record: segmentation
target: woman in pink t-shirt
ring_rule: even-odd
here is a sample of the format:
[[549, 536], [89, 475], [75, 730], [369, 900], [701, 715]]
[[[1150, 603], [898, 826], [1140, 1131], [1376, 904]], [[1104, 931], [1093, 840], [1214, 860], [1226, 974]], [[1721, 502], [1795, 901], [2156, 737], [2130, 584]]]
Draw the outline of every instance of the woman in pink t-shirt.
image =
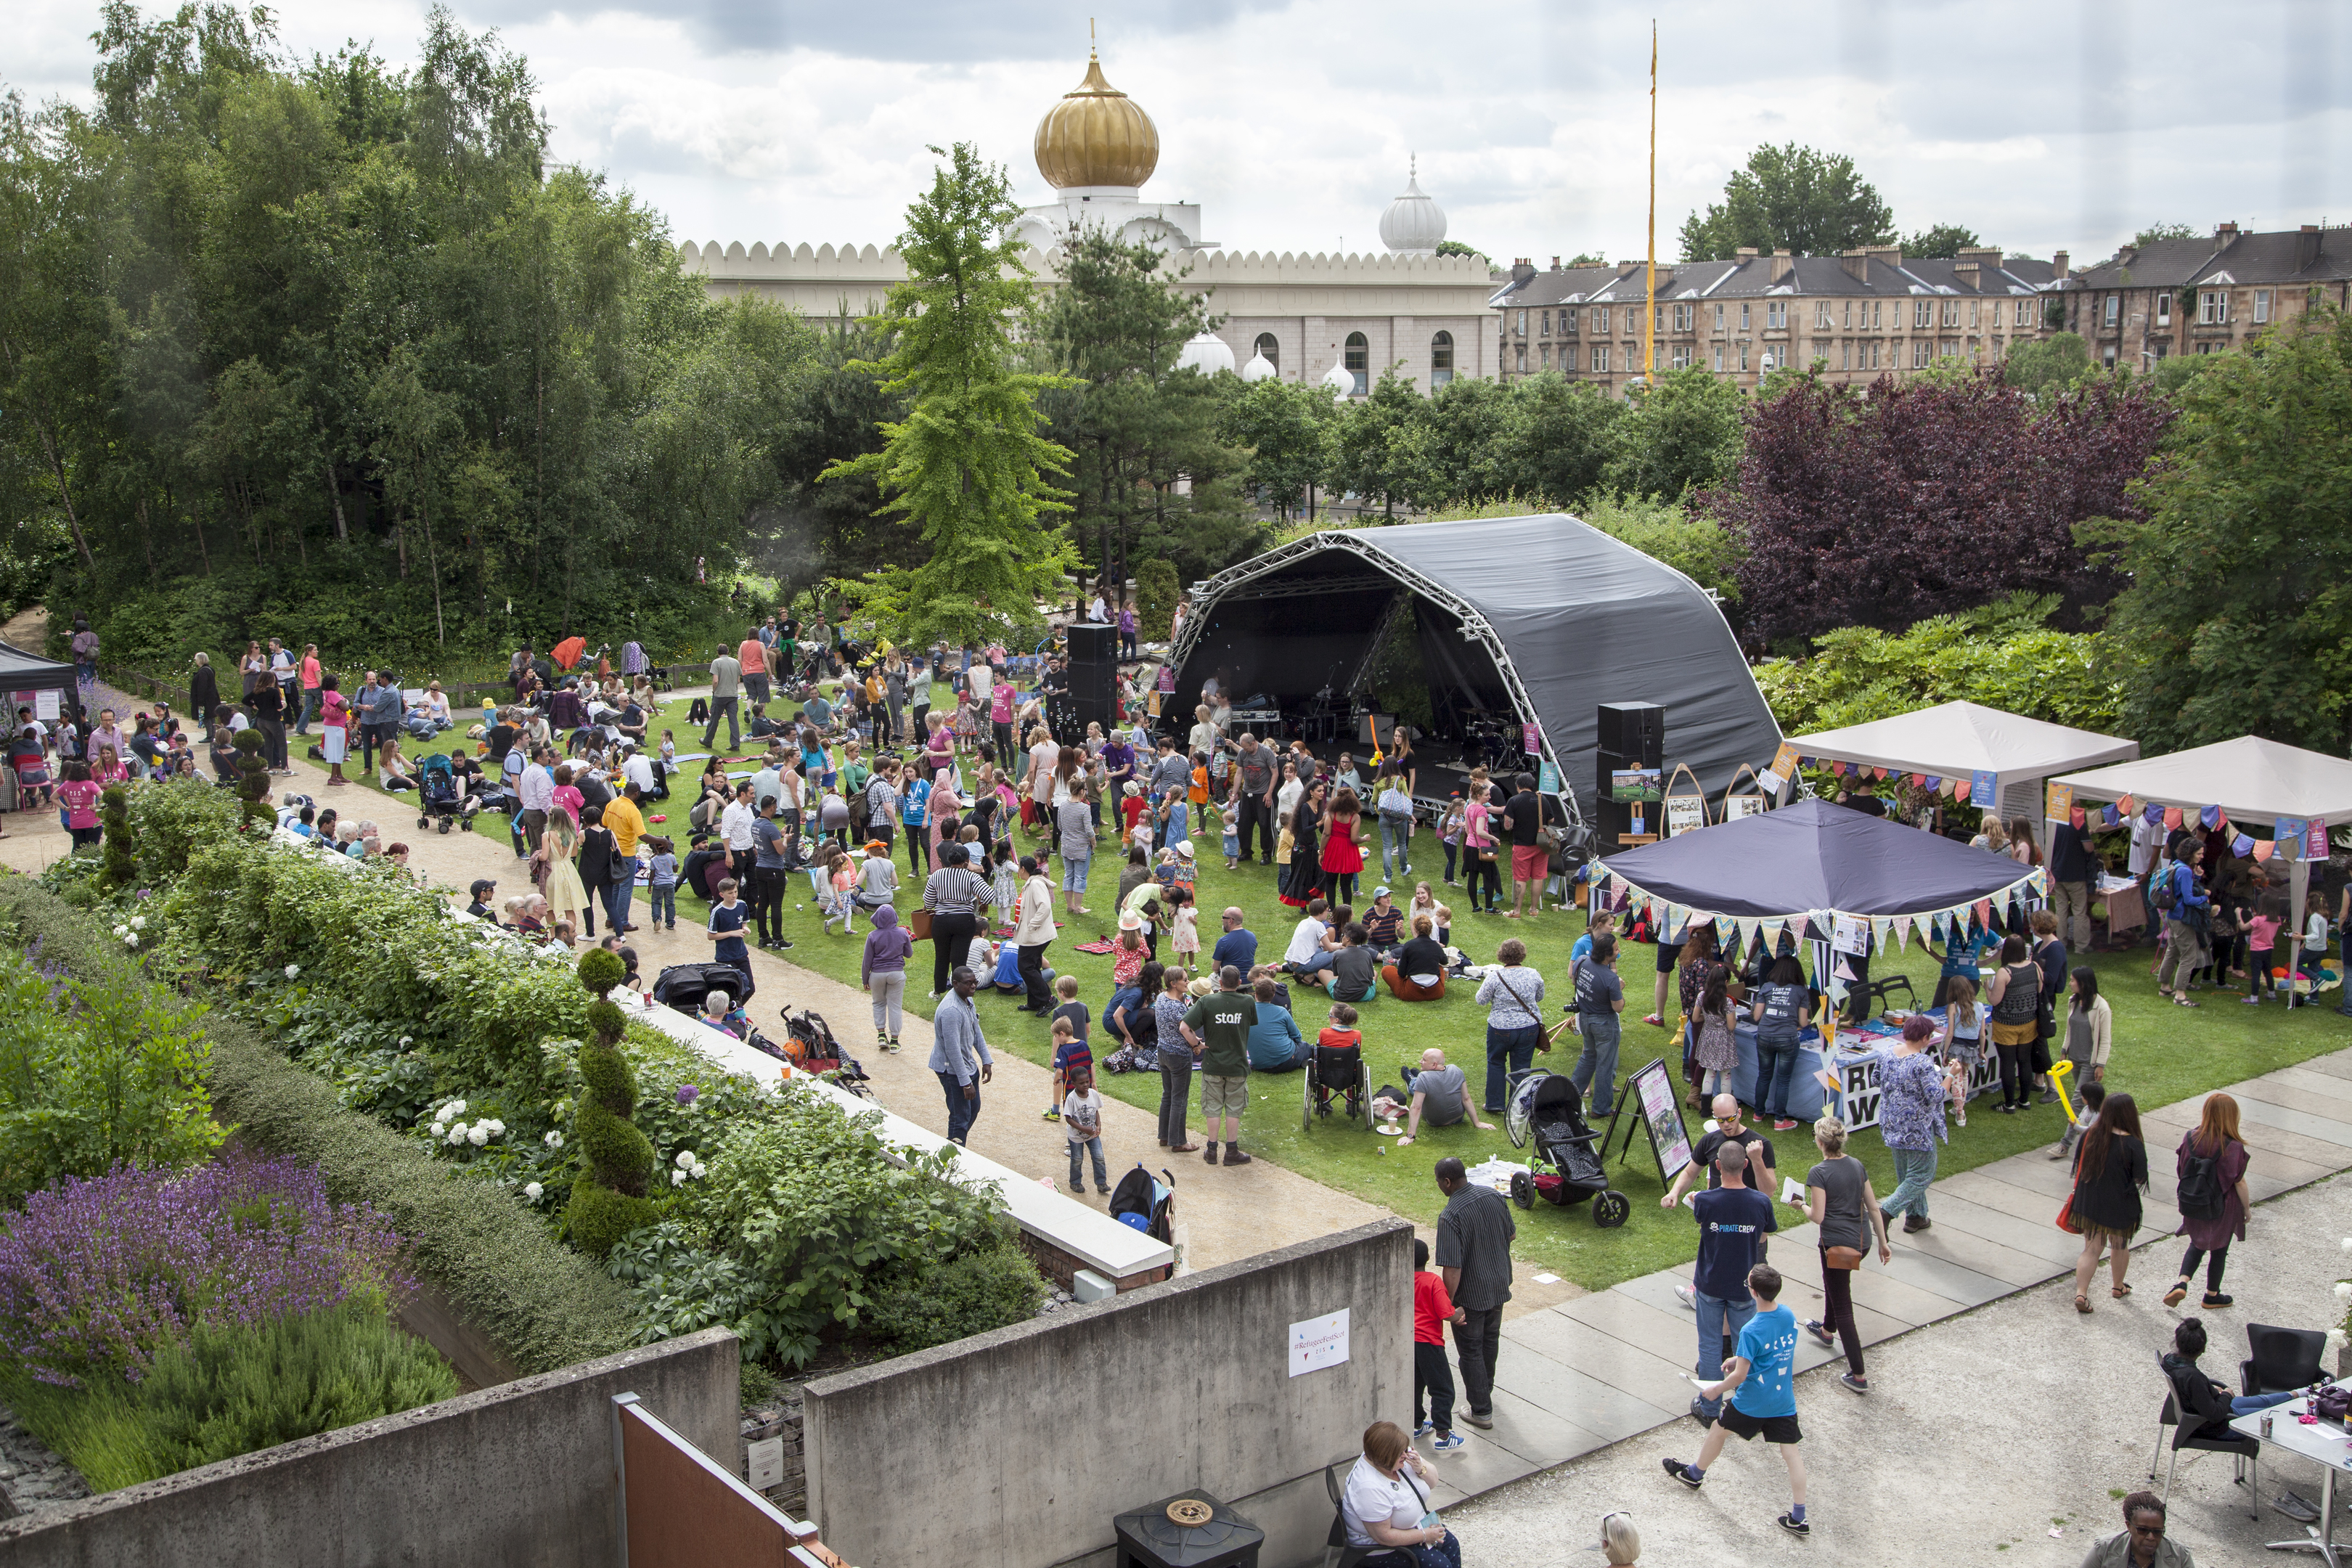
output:
[[1500, 900], [1501, 885], [1499, 869], [1494, 856], [1499, 851], [1491, 826], [1492, 809], [1487, 800], [1486, 781], [1474, 775], [1463, 819], [1464, 845], [1466, 863], [1464, 879], [1472, 910], [1491, 913]]
[[91, 771], [92, 777], [99, 787], [120, 783], [127, 783], [129, 779], [128, 770], [113, 748], [101, 746], [95, 751], [97, 762]]
[[555, 782], [552, 795], [553, 805], [570, 816], [576, 829], [580, 826], [584, 799], [583, 794], [572, 783], [573, 775], [571, 764], [563, 763], [555, 769], [553, 776]]
[[98, 843], [101, 836], [96, 806], [101, 792], [101, 785], [93, 780], [91, 768], [85, 763], [74, 760], [64, 766], [64, 782], [58, 786], [57, 799], [66, 813], [66, 823], [73, 844], [78, 847]]

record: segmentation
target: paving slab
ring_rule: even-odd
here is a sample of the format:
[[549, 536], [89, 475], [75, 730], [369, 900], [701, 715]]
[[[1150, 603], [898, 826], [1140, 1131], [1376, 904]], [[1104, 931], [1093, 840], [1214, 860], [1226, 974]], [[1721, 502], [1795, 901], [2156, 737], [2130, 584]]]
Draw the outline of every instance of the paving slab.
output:
[[1898, 1245], [1892, 1262], [1884, 1267], [1886, 1277], [1951, 1301], [1955, 1311], [1971, 1308], [2011, 1293], [2016, 1288], [1993, 1277], [1948, 1260], [1929, 1257], [1916, 1250], [1906, 1251]]
[[1960, 1309], [1960, 1302], [1938, 1290], [1924, 1289], [1896, 1271], [1903, 1256], [1898, 1247], [1895, 1264], [1881, 1265], [1874, 1252], [1860, 1269], [1853, 1270], [1853, 1292], [1857, 1307], [1865, 1306], [1909, 1329], [1937, 1321]]
[[2049, 1226], [2072, 1186], [2061, 1185], [2055, 1193], [2017, 1185], [1992, 1173], [1996, 1167], [1985, 1167], [1956, 1175], [1936, 1184], [1930, 1191], [1930, 1207], [1945, 1190], [1976, 1205], [2031, 1225]]
[[2253, 1100], [2320, 1116], [2352, 1126], [2352, 1084], [2318, 1079], [2331, 1086], [2324, 1090], [2309, 1080], [2319, 1075], [2305, 1075], [2305, 1079], [2290, 1083], [2273, 1074], [2230, 1086], [2226, 1090], [2242, 1103]]
[[2352, 1123], [2309, 1112], [2275, 1106], [2258, 1100], [2243, 1099], [2240, 1100], [2241, 1124], [2250, 1121], [2298, 1133], [2345, 1148], [2352, 1158]]
[[[2352, 1164], [2352, 1152], [2336, 1143], [2251, 1121], [2241, 1115], [2241, 1138], [2257, 1156], [2257, 1166], [2272, 1156], [2287, 1157], [2311, 1168], [2332, 1172]], [[2161, 1141], [2177, 1147], [2179, 1134], [2200, 1125], [2198, 1106], [2189, 1101], [2142, 1113], [2145, 1127], [2168, 1129], [2168, 1135]], [[2152, 1150], [2158, 1141], [2152, 1131], [2149, 1139]]]
[[[1691, 1355], [1696, 1359], [1696, 1310], [1683, 1305], [1673, 1293], [1668, 1276], [1654, 1274], [1622, 1283], [1612, 1289], [1631, 1295], [1651, 1307], [1673, 1316], [1681, 1324], [1684, 1341], [1691, 1347]], [[1795, 1367], [1798, 1372], [1807, 1371], [1826, 1358], [1818, 1346], [1801, 1342]]]
[[2306, 1089], [2315, 1093], [2352, 1101], [2352, 1074], [2340, 1075], [2329, 1072], [2318, 1066], [2333, 1058], [2322, 1058], [2310, 1064], [2279, 1068], [2260, 1076], [2264, 1079], [2284, 1085]]
[[1609, 1442], [1652, 1428], [1681, 1413], [1682, 1405], [1665, 1406], [1633, 1395], [1545, 1355], [1515, 1356], [1507, 1368], [1513, 1393]]
[[1936, 1228], [1928, 1236], [1960, 1233], [1986, 1239], [2053, 1269], [2070, 1267], [2079, 1248], [2076, 1241], [2046, 1221], [2030, 1221], [1985, 1205], [1948, 1188], [1951, 1184], [1940, 1184], [1930, 1191]]
[[2053, 1266], [2040, 1251], [2025, 1251], [1954, 1226], [1931, 1188], [1930, 1196], [1932, 1227], [1925, 1232], [1907, 1235], [1897, 1231], [1892, 1238], [1897, 1256], [1908, 1252], [1956, 1264], [2015, 1288], [2027, 1288], [2049, 1278]]
[[[1873, 1291], [1858, 1279], [1852, 1292], [1856, 1328], [1866, 1346], [1911, 1331], [1916, 1324], [1880, 1310], [1869, 1300]], [[1825, 1300], [1816, 1279], [1792, 1282], [1784, 1289], [1783, 1299], [1801, 1322], [1824, 1320]], [[1871, 1284], [1889, 1286], [1898, 1292], [1906, 1289], [1879, 1276], [1874, 1276]], [[1832, 1360], [1843, 1355], [1834, 1352]]]
[[[1971, 1175], [1999, 1181], [2029, 1193], [2045, 1194], [2053, 1200], [2062, 1199], [2072, 1191], [2073, 1184], [2071, 1162], [2049, 1162], [2043, 1150], [2034, 1150], [1977, 1167], [1955, 1181]], [[1932, 1216], [1933, 1195], [1930, 1192], [1930, 1213]]]
[[[1686, 1407], [1693, 1392], [1676, 1361], [1658, 1349], [1634, 1344], [1590, 1323], [1570, 1319], [1554, 1309], [1505, 1326], [1501, 1379], [1507, 1385], [1514, 1381], [1519, 1363], [1527, 1357], [1539, 1357], [1565, 1366], [1630, 1396], [1671, 1412]], [[1675, 1342], [1695, 1344], [1694, 1331], [1685, 1318], [1679, 1341], [1657, 1340], [1660, 1347]]]
[[1499, 1385], [1494, 1392], [1493, 1430], [1485, 1432], [1465, 1426], [1469, 1436], [1479, 1440], [1465, 1450], [1465, 1457], [1475, 1449], [1480, 1458], [1493, 1463], [1508, 1455], [1520, 1465], [1519, 1474], [1548, 1467], [1606, 1445], [1601, 1436], [1532, 1399]]
[[2311, 1058], [2296, 1065], [2293, 1070], [2316, 1073], [2352, 1082], [2352, 1056], [2341, 1051], [2326, 1056]]

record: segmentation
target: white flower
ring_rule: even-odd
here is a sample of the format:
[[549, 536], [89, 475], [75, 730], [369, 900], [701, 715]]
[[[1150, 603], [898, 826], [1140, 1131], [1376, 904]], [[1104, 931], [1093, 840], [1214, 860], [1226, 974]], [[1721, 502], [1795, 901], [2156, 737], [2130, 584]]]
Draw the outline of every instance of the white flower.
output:
[[674, 1186], [682, 1185], [688, 1178], [688, 1173], [683, 1170], [672, 1171], [671, 1177]]
[[2325, 1342], [2325, 1348], [2329, 1353], [2341, 1355], [2347, 1344], [2347, 1336], [2342, 1329], [2335, 1329], [2327, 1331]]
[[501, 1119], [490, 1118], [478, 1123], [478, 1127], [486, 1127], [493, 1137], [502, 1135], [507, 1129]]
[[691, 1169], [691, 1175], [697, 1179], [704, 1177], [707, 1173], [707, 1166], [698, 1160]]
[[491, 1135], [488, 1125], [484, 1123], [477, 1123], [467, 1134], [467, 1141], [478, 1148], [486, 1145]]
[[695, 1162], [695, 1156], [691, 1151], [682, 1149], [676, 1157], [675, 1163], [680, 1170], [690, 1169]]
[[445, 1109], [446, 1113], [451, 1116], [462, 1116], [467, 1109], [467, 1103], [463, 1099], [452, 1100]]
[[128, 922], [131, 930], [143, 930], [145, 922], [143, 916], [134, 915]]
[[121, 939], [129, 933], [129, 927], [121, 923], [116, 923], [111, 929], [111, 933]]
[[298, 978], [300, 972], [300, 966], [296, 963], [289, 963], [285, 966], [284, 970], [285, 977], [290, 981]]
[[551, 1130], [544, 1135], [543, 1142], [551, 1149], [561, 1149], [564, 1143], [564, 1136], [561, 1131]]
[[2336, 1299], [2343, 1301], [2352, 1302], [2352, 1281], [2339, 1281], [2333, 1288]]
[[463, 1142], [467, 1140], [468, 1129], [462, 1121], [450, 1126], [446, 1133], [446, 1141], [454, 1146]]
[[413, 1042], [413, 1037], [404, 1036], [399, 1038], [397, 1043], [400, 1047], [404, 1048], [410, 1046]]
[[134, 949], [138, 947], [140, 939], [136, 933], [126, 933], [123, 938], [124, 942], [130, 947]]
[[524, 1190], [525, 1197], [533, 1202], [538, 1201], [543, 1194], [543, 1184], [534, 1181], [527, 1184]]

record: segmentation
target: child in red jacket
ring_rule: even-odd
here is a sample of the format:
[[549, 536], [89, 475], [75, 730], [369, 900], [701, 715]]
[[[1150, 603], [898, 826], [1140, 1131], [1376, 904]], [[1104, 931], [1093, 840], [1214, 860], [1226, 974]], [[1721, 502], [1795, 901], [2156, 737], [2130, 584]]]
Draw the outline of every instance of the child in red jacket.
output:
[[[1453, 1431], [1451, 1424], [1455, 1390], [1444, 1347], [1444, 1323], [1466, 1317], [1453, 1305], [1442, 1278], [1429, 1269], [1430, 1250], [1427, 1243], [1418, 1238], [1413, 1241], [1414, 1362], [1414, 1394], [1415, 1436], [1435, 1430], [1434, 1450], [1444, 1452], [1461, 1447], [1465, 1440]], [[1424, 1419], [1424, 1389], [1427, 1413]]]

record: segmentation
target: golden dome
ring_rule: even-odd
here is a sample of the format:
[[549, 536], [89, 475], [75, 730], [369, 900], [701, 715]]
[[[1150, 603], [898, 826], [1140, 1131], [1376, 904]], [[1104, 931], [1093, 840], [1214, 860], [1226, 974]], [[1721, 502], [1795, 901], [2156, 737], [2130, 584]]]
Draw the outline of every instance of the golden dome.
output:
[[1109, 86], [1093, 51], [1083, 82], [1046, 112], [1036, 129], [1033, 149], [1039, 172], [1054, 187], [1138, 187], [1155, 171], [1160, 144], [1156, 128], [1148, 114], [1125, 94]]

